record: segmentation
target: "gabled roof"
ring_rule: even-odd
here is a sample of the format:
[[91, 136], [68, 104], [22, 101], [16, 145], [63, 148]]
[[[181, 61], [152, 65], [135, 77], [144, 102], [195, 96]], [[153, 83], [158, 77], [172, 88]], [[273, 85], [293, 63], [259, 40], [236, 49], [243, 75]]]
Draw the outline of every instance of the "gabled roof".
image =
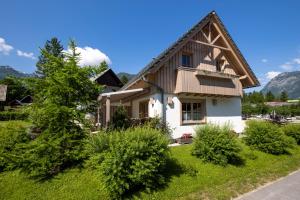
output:
[[92, 78], [92, 80], [97, 82], [98, 83], [102, 85], [108, 86], [121, 87], [123, 86], [123, 84], [116, 74], [115, 74], [111, 68], [108, 68], [108, 69], [97, 75], [96, 77]]
[[151, 69], [155, 67], [166, 60], [164, 59], [175, 51], [177, 51], [177, 47], [187, 43], [189, 40], [190, 36], [195, 34], [195, 33], [199, 31], [199, 27], [203, 27], [211, 18], [214, 18], [219, 25], [220, 25], [232, 46], [233, 46], [233, 49], [238, 56], [253, 80], [254, 84], [251, 87], [259, 86], [260, 84], [257, 78], [247, 62], [241, 53], [237, 46], [233, 40], [222, 22], [218, 16], [215, 11], [212, 11], [193, 27], [168, 48], [160, 54], [147, 65], [134, 77], [126, 84], [121, 88], [121, 90], [125, 90], [134, 83], [139, 80], [145, 75], [150, 72]]

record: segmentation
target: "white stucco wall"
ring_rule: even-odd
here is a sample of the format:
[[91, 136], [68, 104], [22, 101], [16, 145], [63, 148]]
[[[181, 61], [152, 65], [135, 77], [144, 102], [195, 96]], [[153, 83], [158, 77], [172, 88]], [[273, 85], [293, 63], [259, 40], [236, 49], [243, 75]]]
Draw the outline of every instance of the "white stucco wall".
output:
[[[200, 98], [206, 100], [206, 121], [209, 123], [213, 123], [221, 125], [227, 124], [231, 125], [234, 131], [238, 132], [242, 132], [244, 128], [244, 124], [241, 118], [241, 100], [239, 97], [223, 98], [213, 98], [207, 97], [205, 98]], [[173, 131], [172, 138], [178, 138], [182, 136], [182, 134], [187, 133], [195, 134], [195, 129], [198, 125], [181, 125], [181, 104], [180, 100], [177, 95], [169, 94], [165, 94], [164, 97], [165, 107], [166, 121], [172, 130]], [[149, 117], [162, 116], [161, 94], [157, 93], [149, 96], [134, 100], [132, 103], [133, 109], [133, 117], [138, 119], [139, 113], [139, 102], [147, 100], [149, 101], [148, 107]], [[172, 98], [173, 104], [167, 104], [168, 97]], [[194, 99], [201, 99], [198, 97], [193, 97], [189, 96], [185, 98]], [[217, 99], [216, 105], [213, 105], [213, 99]], [[153, 104], [148, 100], [153, 97]]]

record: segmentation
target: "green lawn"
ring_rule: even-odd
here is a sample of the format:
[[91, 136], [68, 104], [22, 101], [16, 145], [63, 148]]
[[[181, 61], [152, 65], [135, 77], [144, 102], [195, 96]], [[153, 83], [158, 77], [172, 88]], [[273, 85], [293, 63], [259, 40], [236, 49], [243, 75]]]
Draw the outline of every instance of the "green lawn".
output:
[[[190, 173], [183, 172], [172, 176], [168, 185], [164, 188], [151, 194], [142, 193], [134, 195], [134, 198], [151, 199], [229, 199], [253, 189], [258, 186], [282, 176], [286, 175], [290, 172], [300, 168], [300, 146], [293, 150], [291, 155], [274, 156], [256, 151], [252, 151], [248, 148], [244, 146], [243, 150], [241, 154], [245, 159], [245, 164], [242, 166], [232, 166], [222, 167], [211, 164], [206, 164], [191, 155], [191, 144], [171, 148], [172, 156], [177, 159], [179, 163], [189, 169], [195, 169], [199, 172], [194, 176]], [[109, 197], [101, 181], [101, 177], [97, 171], [90, 169], [70, 169], [50, 180], [39, 182], [28, 178], [23, 174], [18, 171], [0, 173], [0, 199], [99, 199], [108, 199]], [[0, 123], [0, 136], [1, 138], [1, 128], [4, 123]]]

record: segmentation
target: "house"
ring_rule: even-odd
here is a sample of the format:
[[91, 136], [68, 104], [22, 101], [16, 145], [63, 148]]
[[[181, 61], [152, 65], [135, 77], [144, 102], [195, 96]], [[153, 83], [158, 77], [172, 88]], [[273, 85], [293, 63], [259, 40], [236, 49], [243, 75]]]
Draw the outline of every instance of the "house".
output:
[[7, 89], [7, 85], [4, 85], [0, 84], [0, 102], [2, 102], [6, 101]]
[[105, 87], [103, 92], [113, 92], [119, 90], [123, 85], [123, 83], [121, 81], [111, 68], [109, 68], [104, 71], [91, 79], [99, 84]]
[[118, 91], [104, 93], [100, 94], [98, 99], [101, 103], [101, 109], [104, 114], [103, 118], [107, 126], [110, 122], [112, 115], [111, 109], [116, 106], [121, 105], [128, 107], [128, 115], [133, 118], [153, 117], [158, 116], [172, 128], [173, 132], [173, 138], [179, 138], [182, 134], [194, 133], [194, 128], [198, 125], [209, 123], [224, 124], [230, 124], [237, 133], [243, 130], [241, 115], [241, 101], [243, 89], [258, 86], [260, 83], [236, 45], [223, 24], [217, 14], [213, 11], [204, 18], [144, 68], [132, 79]]

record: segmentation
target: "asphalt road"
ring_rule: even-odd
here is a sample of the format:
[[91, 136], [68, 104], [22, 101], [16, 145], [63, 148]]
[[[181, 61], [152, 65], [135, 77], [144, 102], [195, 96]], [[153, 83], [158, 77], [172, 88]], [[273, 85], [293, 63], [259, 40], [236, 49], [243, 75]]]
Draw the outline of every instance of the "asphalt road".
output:
[[300, 170], [297, 171], [289, 175], [270, 184], [268, 184], [248, 193], [245, 194], [237, 198], [236, 200], [300, 200]]

